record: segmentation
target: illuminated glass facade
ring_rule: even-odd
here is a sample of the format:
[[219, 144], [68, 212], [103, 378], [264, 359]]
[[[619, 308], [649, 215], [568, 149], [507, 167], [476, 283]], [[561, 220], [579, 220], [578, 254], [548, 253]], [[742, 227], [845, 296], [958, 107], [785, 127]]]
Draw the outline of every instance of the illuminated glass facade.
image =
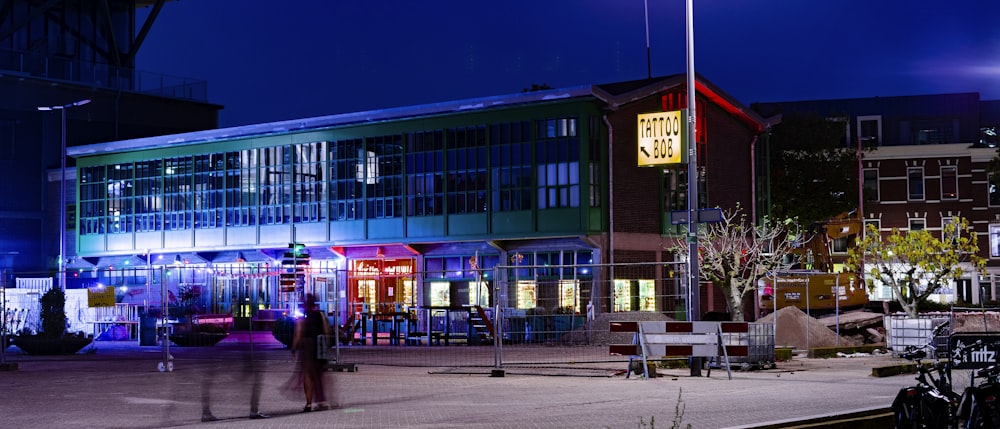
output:
[[87, 237], [162, 231], [177, 231], [413, 217], [424, 217], [558, 209], [585, 209], [600, 202], [599, 191], [584, 188], [599, 182], [580, 178], [600, 173], [600, 148], [582, 157], [588, 143], [579, 132], [579, 124], [599, 120], [594, 116], [578, 113], [573, 116], [494, 123], [336, 139], [326, 139], [266, 147], [237, 148], [243, 141], [191, 147], [189, 155], [159, 157], [156, 150], [144, 152], [140, 158], [117, 162], [109, 158], [83, 162], [79, 168], [79, 234], [85, 243]]

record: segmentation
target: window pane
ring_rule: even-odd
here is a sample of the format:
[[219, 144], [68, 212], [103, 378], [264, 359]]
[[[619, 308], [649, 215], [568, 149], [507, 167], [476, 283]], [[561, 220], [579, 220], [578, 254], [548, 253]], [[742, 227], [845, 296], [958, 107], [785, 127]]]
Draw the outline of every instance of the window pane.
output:
[[990, 224], [989, 227], [989, 234], [990, 256], [993, 257], [1000, 257], [1000, 224]]
[[941, 222], [941, 237], [943, 241], [953, 241], [960, 237], [960, 232], [957, 228], [957, 225], [953, 225], [956, 221], [956, 217], [952, 217], [942, 217]]
[[864, 169], [863, 187], [866, 197], [873, 201], [879, 201], [879, 175], [877, 169]]
[[941, 199], [957, 199], [957, 168], [954, 166], [941, 167]]
[[859, 137], [862, 143], [867, 147], [876, 147], [881, 145], [880, 139], [881, 133], [881, 116], [863, 116], [858, 118], [858, 127]]
[[924, 200], [923, 168], [910, 168], [908, 171], [908, 196], [910, 200]]

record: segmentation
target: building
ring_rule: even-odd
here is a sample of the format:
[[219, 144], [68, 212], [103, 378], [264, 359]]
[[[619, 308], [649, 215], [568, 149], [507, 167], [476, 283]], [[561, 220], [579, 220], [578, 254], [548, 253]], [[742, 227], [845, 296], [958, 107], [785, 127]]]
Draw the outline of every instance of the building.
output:
[[[817, 115], [844, 124], [847, 147], [858, 145], [870, 149], [863, 152], [862, 169], [865, 197], [862, 208], [865, 223], [876, 225], [881, 231], [926, 229], [937, 231], [957, 217], [968, 218], [978, 237], [982, 256], [988, 260], [987, 276], [969, 275], [937, 297], [944, 302], [957, 300], [977, 304], [984, 300], [997, 300], [997, 276], [1000, 271], [1000, 191], [988, 166], [998, 155], [996, 131], [1000, 123], [1000, 101], [981, 100], [978, 93], [947, 94], [804, 101], [754, 104], [754, 110], [765, 115], [797, 113]], [[892, 298], [889, 288], [877, 288], [874, 298], [883, 300]], [[842, 255], [846, 255], [846, 246], [833, 248]]]
[[[212, 313], [231, 313], [244, 324], [262, 309], [291, 309], [305, 291], [315, 293], [328, 310], [338, 308], [344, 315], [395, 313], [404, 308], [453, 308], [501, 305], [523, 311], [677, 310], [686, 303], [686, 290], [667, 247], [683, 228], [669, 223], [669, 211], [685, 208], [686, 166], [638, 167], [637, 114], [682, 109], [685, 99], [683, 74], [645, 80], [574, 87], [99, 143], [69, 148], [77, 166], [78, 213], [76, 251], [96, 266], [72, 275], [139, 291], [156, 302], [148, 287], [161, 282], [179, 293], [197, 288]], [[754, 144], [768, 126], [764, 120], [704, 79], [698, 79], [698, 145], [702, 207], [757, 207], [753, 179]], [[703, 310], [724, 310], [725, 300], [703, 287]], [[496, 288], [493, 268], [512, 265], [504, 291]], [[609, 268], [634, 262], [655, 263], [641, 269]], [[307, 259], [310, 270], [292, 270]]]
[[[73, 237], [60, 238], [61, 222], [75, 226], [75, 193], [68, 191], [60, 198], [64, 174], [71, 181], [75, 172], [70, 158], [68, 168], [62, 168], [62, 145], [72, 146], [165, 134], [217, 128], [219, 106], [207, 102], [207, 87], [204, 81], [171, 77], [135, 69], [135, 57], [165, 1], [110, 0], [106, 1], [42, 1], [15, 0], [5, 3], [0, 18], [0, 94], [0, 177], [0, 197], [0, 272], [39, 277], [50, 276], [59, 270], [61, 247], [65, 247], [67, 266], [91, 266], [73, 255]], [[140, 8], [149, 8], [147, 14], [136, 14]]]

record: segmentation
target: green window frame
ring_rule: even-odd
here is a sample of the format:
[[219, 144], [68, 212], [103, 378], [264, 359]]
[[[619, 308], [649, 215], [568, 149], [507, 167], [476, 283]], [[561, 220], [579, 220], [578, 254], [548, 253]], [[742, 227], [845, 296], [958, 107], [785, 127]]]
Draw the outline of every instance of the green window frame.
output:
[[225, 156], [221, 153], [194, 155], [194, 192], [193, 196], [194, 202], [193, 208], [195, 217], [194, 223], [195, 229], [216, 228], [223, 226], [225, 209]]
[[290, 224], [291, 219], [293, 170], [293, 149], [291, 145], [259, 148], [259, 157], [258, 170], [260, 201], [259, 210], [259, 224], [264, 225]]
[[348, 140], [330, 142], [328, 150], [330, 184], [329, 185], [329, 193], [330, 215], [331, 221], [338, 221], [363, 219], [364, 202], [365, 164], [367, 160], [367, 156], [362, 139], [350, 139]]
[[110, 165], [107, 171], [107, 204], [106, 231], [110, 234], [121, 234], [133, 232], [133, 167], [131, 163], [123, 163]]
[[134, 190], [135, 232], [150, 232], [162, 230], [163, 208], [162, 182], [163, 164], [161, 160], [150, 160], [135, 163], [135, 178], [133, 182]]
[[491, 137], [490, 151], [492, 198], [492, 210], [498, 212], [531, 210], [532, 184], [531, 126], [529, 120], [491, 125], [490, 129]]
[[226, 152], [225, 189], [226, 225], [232, 227], [252, 226], [257, 224], [258, 215], [257, 206], [259, 199], [256, 162], [257, 153], [254, 149]]
[[300, 143], [293, 147], [295, 152], [294, 209], [294, 217], [296, 222], [318, 222], [328, 220], [327, 207], [323, 199], [326, 193], [326, 183], [324, 179], [325, 149], [325, 142]]
[[486, 126], [480, 125], [463, 128], [448, 129], [447, 134], [446, 164], [447, 170], [446, 175], [447, 179], [446, 186], [447, 214], [483, 213], [488, 210], [487, 155]]
[[537, 134], [539, 138], [535, 146], [535, 151], [537, 190], [537, 206], [540, 210], [544, 209], [574, 207], [580, 207], [579, 160], [579, 142], [577, 136], [577, 118], [568, 118], [549, 119], [537, 121]]
[[170, 158], [164, 159], [164, 229], [168, 231], [192, 229], [193, 225], [192, 206], [193, 208], [192, 178], [193, 162], [190, 156]]
[[103, 165], [80, 168], [78, 172], [79, 204], [79, 220], [78, 235], [104, 234], [105, 230], [105, 220], [107, 200], [106, 169]]
[[601, 137], [605, 133], [603, 129], [601, 119], [595, 116], [591, 116], [589, 120], [590, 127], [589, 132], [589, 160], [588, 164], [589, 170], [588, 185], [589, 207], [594, 208], [600, 207], [602, 203], [602, 183], [607, 183], [603, 180], [602, 167], [604, 161], [602, 154], [603, 145], [601, 143]]
[[406, 216], [431, 216], [442, 215], [444, 211], [444, 139], [442, 130], [419, 132], [408, 135], [405, 159], [406, 197]]
[[365, 183], [368, 189], [366, 195], [367, 210], [366, 215], [367, 219], [390, 218], [397, 218], [403, 216], [403, 168], [402, 164], [403, 156], [403, 135], [388, 135], [370, 138], [367, 145], [364, 167]]

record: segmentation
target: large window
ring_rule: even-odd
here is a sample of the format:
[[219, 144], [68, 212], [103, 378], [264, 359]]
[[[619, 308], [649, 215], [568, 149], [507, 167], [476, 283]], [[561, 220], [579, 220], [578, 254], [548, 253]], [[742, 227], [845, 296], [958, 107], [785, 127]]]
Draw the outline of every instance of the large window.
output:
[[135, 178], [133, 182], [134, 190], [134, 223], [136, 232], [147, 232], [158, 231], [162, 229], [163, 210], [162, 179], [163, 169], [161, 160], [152, 160], [135, 163]]
[[874, 115], [872, 116], [861, 116], [857, 117], [857, 125], [859, 137], [861, 144], [866, 147], [873, 148], [881, 146], [882, 142], [881, 115]]
[[879, 201], [880, 197], [879, 188], [879, 170], [876, 168], [865, 168], [863, 171], [863, 188], [866, 199], [870, 201]]
[[450, 306], [451, 302], [450, 293], [450, 282], [438, 282], [430, 282], [430, 305], [436, 307], [445, 307]]
[[190, 156], [164, 159], [164, 226], [166, 230], [184, 230], [193, 228], [192, 203], [192, 159]]
[[444, 170], [443, 133], [439, 131], [432, 132], [420, 132], [412, 134], [408, 137], [406, 160], [407, 216], [430, 216], [443, 214], [444, 190], [443, 176]]
[[605, 182], [603, 179], [603, 165], [601, 137], [604, 133], [601, 121], [597, 116], [590, 117], [589, 144], [589, 207], [601, 207], [603, 185], [600, 185]]
[[79, 228], [78, 232], [80, 235], [101, 234], [105, 233], [104, 220], [106, 211], [107, 197], [105, 166], [97, 166], [80, 168], [78, 172], [79, 192]]
[[1000, 224], [989, 224], [989, 235], [990, 257], [993, 258], [1000, 258]]
[[228, 226], [249, 226], [257, 224], [257, 204], [259, 196], [256, 177], [257, 173], [256, 164], [257, 154], [256, 150], [242, 150], [244, 151], [230, 152], [226, 153], [226, 180], [225, 184], [226, 202], [226, 221]]
[[578, 280], [560, 280], [558, 285], [559, 287], [559, 308], [570, 313], [575, 313], [581, 311], [580, 302], [580, 286]]
[[632, 284], [630, 280], [622, 280], [616, 279], [613, 283], [613, 312], [623, 312], [632, 311]]
[[329, 153], [330, 184], [329, 195], [331, 220], [348, 220], [363, 219], [364, 201], [363, 187], [366, 181], [364, 173], [368, 157], [361, 139], [330, 142]]
[[447, 174], [447, 210], [448, 214], [479, 213], [487, 212], [487, 151], [485, 126], [478, 126], [448, 130], [446, 158]]
[[312, 222], [325, 221], [327, 217], [327, 207], [323, 204], [325, 192], [324, 165], [324, 142], [314, 142], [295, 145], [294, 164], [295, 175], [294, 186], [294, 216], [295, 222]]
[[639, 305], [638, 311], [654, 312], [657, 311], [656, 306], [656, 294], [655, 281], [651, 279], [638, 279]]
[[414, 293], [414, 280], [410, 279], [402, 279], [402, 297], [400, 302], [406, 307], [412, 307], [416, 305], [417, 301], [416, 297]]
[[924, 185], [924, 172], [923, 167], [909, 167], [907, 170], [908, 196], [908, 200], [915, 201], [925, 200]]
[[[370, 310], [368, 311], [373, 311], [377, 304], [376, 280], [372, 279], [359, 279], [357, 282], [357, 301], [362, 304], [366, 304]], [[447, 290], [445, 290], [444, 298], [447, 303]]]
[[576, 118], [562, 118], [559, 119], [537, 121], [538, 133], [540, 140], [536, 142], [535, 155], [537, 166], [537, 196], [538, 208], [542, 209], [580, 206], [579, 161], [579, 143], [576, 133]]
[[531, 280], [518, 280], [516, 283], [516, 291], [517, 309], [535, 309], [537, 305], [537, 285], [535, 281]]
[[940, 171], [941, 177], [941, 200], [953, 200], [958, 199], [958, 189], [957, 166], [942, 166]]
[[403, 144], [401, 135], [390, 135], [377, 137], [369, 139], [364, 166], [365, 183], [368, 188], [367, 197], [367, 218], [385, 218], [402, 217], [403, 213], [402, 209], [403, 177], [402, 158]]
[[194, 204], [195, 228], [216, 228], [222, 226], [224, 217], [225, 175], [226, 168], [224, 155], [220, 153], [215, 154], [197, 155], [194, 160]]
[[469, 305], [486, 307], [489, 306], [490, 300], [490, 284], [486, 282], [476, 281], [471, 281], [469, 284], [469, 299], [468, 301]]
[[490, 127], [491, 137], [492, 211], [508, 211], [529, 210], [531, 206], [532, 184], [532, 172], [530, 122], [523, 121], [493, 125]]
[[260, 209], [260, 224], [282, 224], [289, 223], [291, 216], [292, 199], [293, 167], [294, 152], [292, 146], [279, 146], [259, 149], [260, 153], [259, 175]]
[[107, 202], [108, 214], [106, 231], [112, 234], [133, 232], [132, 224], [133, 206], [133, 170], [131, 162], [109, 166], [108, 170], [107, 191]]

